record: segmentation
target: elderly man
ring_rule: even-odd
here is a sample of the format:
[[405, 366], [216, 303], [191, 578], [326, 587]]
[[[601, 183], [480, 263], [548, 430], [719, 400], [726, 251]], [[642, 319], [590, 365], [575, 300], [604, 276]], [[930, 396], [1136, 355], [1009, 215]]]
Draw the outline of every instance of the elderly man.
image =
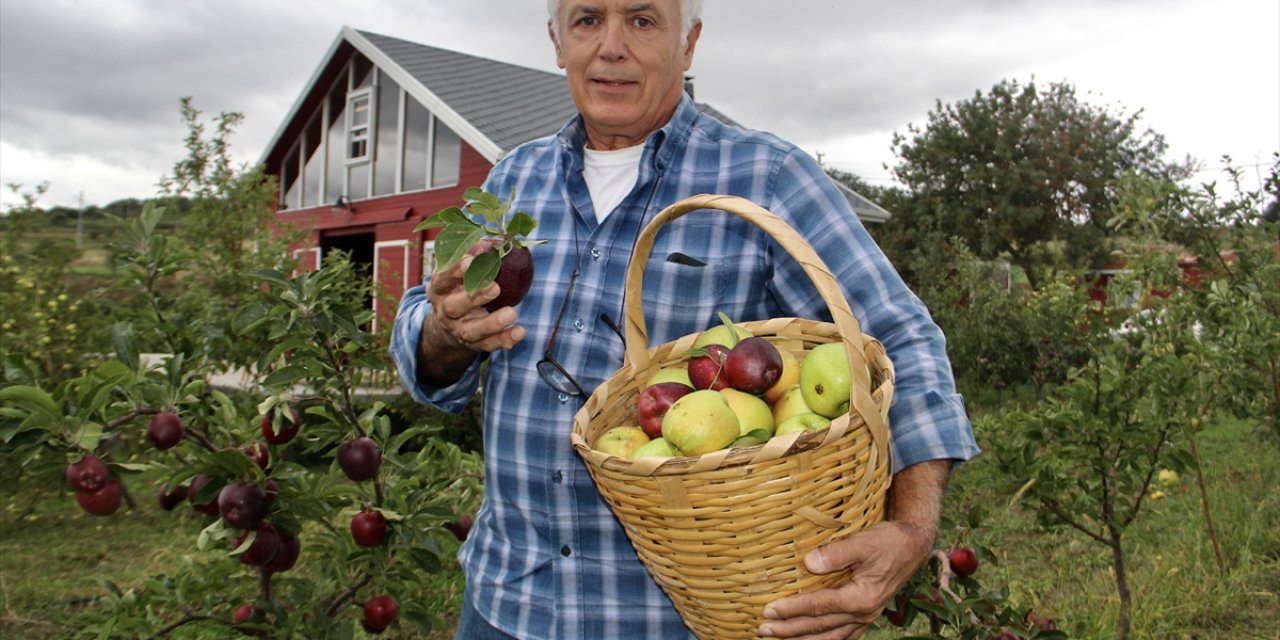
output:
[[[398, 314], [391, 350], [406, 386], [418, 401], [459, 412], [473, 396], [483, 376], [486, 496], [471, 534], [459, 554], [468, 581], [458, 638], [676, 638], [690, 634], [668, 599], [649, 576], [567, 440], [573, 417], [587, 395], [622, 365], [624, 346], [607, 322], [621, 316], [624, 273], [636, 234], [662, 207], [693, 194], [712, 193], [739, 195], [767, 208], [803, 235], [832, 270], [865, 331], [883, 341], [898, 370], [896, 402], [892, 409], [894, 478], [887, 521], [810, 553], [804, 561], [814, 573], [848, 572], [849, 582], [837, 589], [792, 596], [769, 604], [761, 636], [839, 639], [859, 635], [927, 556], [934, 542], [943, 490], [952, 464], [978, 453], [961, 400], [955, 392], [942, 334], [863, 228], [840, 193], [811, 157], [773, 135], [732, 128], [699, 113], [682, 88], [702, 30], [701, 0], [548, 0], [550, 36], [579, 112], [557, 135], [521, 145], [494, 167], [483, 188], [497, 194], [517, 193], [513, 206], [540, 220], [533, 238], [550, 241], [535, 248], [537, 280], [520, 306], [487, 313], [481, 305], [497, 296], [497, 285], [469, 296], [460, 285], [463, 263], [406, 292]], [[741, 321], [778, 317], [830, 318], [825, 305], [799, 266], [761, 230], [729, 214], [688, 215], [670, 223], [656, 239], [643, 296], [651, 343], [660, 344], [717, 324], [717, 311]], [[562, 375], [540, 376], [538, 362], [554, 360]]]

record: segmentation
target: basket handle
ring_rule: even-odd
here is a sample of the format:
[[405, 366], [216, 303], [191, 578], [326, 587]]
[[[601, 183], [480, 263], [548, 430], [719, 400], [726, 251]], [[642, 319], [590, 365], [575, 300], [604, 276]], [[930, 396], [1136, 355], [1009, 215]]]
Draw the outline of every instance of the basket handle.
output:
[[[747, 199], [736, 196], [703, 194], [689, 197], [671, 204], [656, 215], [637, 238], [628, 267], [624, 292], [625, 367], [636, 374], [650, 367], [651, 358], [641, 296], [644, 274], [658, 230], [667, 223], [694, 211], [705, 209], [721, 210], [744, 219], [761, 228], [780, 244], [802, 267], [827, 305], [844, 344], [852, 372], [867, 366], [862, 331], [833, 275], [813, 249], [800, 234], [772, 213]], [[868, 393], [856, 383], [857, 376], [853, 376], [850, 403], [870, 428], [873, 437], [882, 447], [887, 446], [888, 432], [884, 417], [876, 408]]]

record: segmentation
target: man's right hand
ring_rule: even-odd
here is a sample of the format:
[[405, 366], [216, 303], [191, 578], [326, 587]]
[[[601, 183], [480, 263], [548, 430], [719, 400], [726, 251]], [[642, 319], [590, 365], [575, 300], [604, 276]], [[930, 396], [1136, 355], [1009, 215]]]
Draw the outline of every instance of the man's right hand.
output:
[[516, 311], [508, 306], [491, 313], [482, 308], [485, 303], [497, 297], [500, 290], [496, 283], [473, 294], [467, 293], [463, 286], [463, 274], [474, 258], [469, 254], [448, 270], [435, 272], [429, 280], [426, 292], [431, 308], [425, 319], [418, 347], [418, 379], [434, 386], [446, 386], [457, 380], [467, 369], [477, 352], [491, 352], [501, 349], [509, 349], [526, 337], [525, 327], [516, 324], [518, 317]]

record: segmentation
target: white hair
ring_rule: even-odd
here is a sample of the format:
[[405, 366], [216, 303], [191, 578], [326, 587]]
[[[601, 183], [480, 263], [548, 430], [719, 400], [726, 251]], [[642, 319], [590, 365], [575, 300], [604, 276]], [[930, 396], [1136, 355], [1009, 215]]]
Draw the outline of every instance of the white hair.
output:
[[[683, 36], [687, 37], [696, 23], [700, 22], [704, 0], [680, 0]], [[552, 35], [559, 41], [560, 29], [558, 10], [562, 0], [547, 0], [547, 6]]]

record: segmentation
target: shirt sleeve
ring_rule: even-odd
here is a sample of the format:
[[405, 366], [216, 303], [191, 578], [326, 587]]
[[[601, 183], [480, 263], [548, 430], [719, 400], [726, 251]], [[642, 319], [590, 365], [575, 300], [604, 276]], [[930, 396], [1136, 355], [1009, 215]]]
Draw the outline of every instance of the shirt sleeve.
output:
[[[920, 299], [909, 289], [857, 217], [848, 201], [818, 164], [798, 149], [785, 158], [773, 191], [776, 198], [770, 209], [796, 228], [813, 247], [837, 279], [864, 333], [881, 341], [895, 366], [895, 399], [890, 411], [891, 450], [894, 472], [920, 462], [939, 459], [968, 460], [979, 453], [962, 397], [957, 393], [943, 334]], [[796, 287], [795, 282], [811, 282], [795, 260], [779, 260], [771, 284], [780, 303], [796, 316], [814, 317], [813, 309], [827, 310], [815, 287]]]
[[418, 363], [417, 346], [421, 336], [423, 324], [430, 307], [423, 284], [407, 290], [401, 301], [395, 320], [390, 340], [389, 353], [396, 366], [403, 386], [417, 402], [434, 406], [449, 413], [461, 414], [471, 400], [479, 384], [482, 357], [477, 357], [458, 381], [447, 387], [433, 387], [421, 384], [417, 379], [416, 372]]

